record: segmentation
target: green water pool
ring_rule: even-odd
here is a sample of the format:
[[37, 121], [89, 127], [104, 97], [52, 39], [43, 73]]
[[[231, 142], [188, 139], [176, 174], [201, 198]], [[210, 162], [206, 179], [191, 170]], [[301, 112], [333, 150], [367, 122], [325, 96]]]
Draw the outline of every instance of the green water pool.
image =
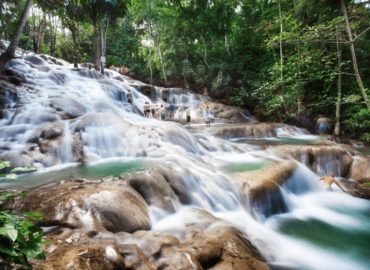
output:
[[43, 172], [39, 172], [23, 175], [14, 180], [8, 180], [4, 181], [0, 184], [0, 188], [30, 188], [56, 181], [80, 178], [92, 179], [94, 180], [109, 176], [117, 177], [125, 173], [143, 171], [150, 167], [147, 161], [136, 159], [134, 160], [118, 160], [94, 164], [73, 166], [53, 171]]

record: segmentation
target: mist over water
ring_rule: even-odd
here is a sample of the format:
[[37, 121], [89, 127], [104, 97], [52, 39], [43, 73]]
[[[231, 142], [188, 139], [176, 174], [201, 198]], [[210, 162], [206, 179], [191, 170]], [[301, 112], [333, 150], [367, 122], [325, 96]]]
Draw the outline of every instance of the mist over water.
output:
[[[143, 170], [151, 165], [160, 164], [169, 167], [190, 192], [191, 203], [186, 205], [174, 200], [175, 213], [170, 213], [154, 205], [150, 206], [152, 229], [180, 234], [185, 230], [186, 224], [202, 222], [193, 212], [194, 208], [207, 211], [216, 217], [241, 229], [265, 256], [273, 269], [368, 269], [370, 264], [369, 256], [370, 252], [369, 244], [370, 205], [368, 201], [352, 197], [337, 190], [330, 192], [324, 190], [319, 182], [319, 175], [341, 171], [340, 164], [329, 156], [323, 157], [317, 164], [317, 175], [306, 167], [305, 156], [299, 161], [293, 161], [295, 168], [288, 180], [261, 202], [253, 203], [236, 182], [234, 174], [249, 171], [258, 171], [287, 162], [258, 144], [242, 138], [227, 140], [214, 135], [211, 130], [195, 126], [188, 128], [177, 123], [142, 117], [144, 102], [153, 102], [134, 87], [138, 82], [128, 82], [118, 73], [108, 70], [105, 76], [88, 69], [73, 69], [69, 63], [60, 61], [55, 64], [54, 58], [28, 55], [22, 59], [12, 60], [7, 67], [23, 75], [27, 82], [19, 88], [17, 102], [10, 98], [6, 105], [4, 117], [0, 122], [0, 141], [1, 157], [16, 161], [23, 166], [35, 166], [40, 170], [32, 175], [21, 177], [13, 186], [20, 186], [28, 181], [32, 187], [54, 179], [113, 175], [126, 172]], [[174, 89], [170, 91], [169, 100], [176, 106], [175, 119], [184, 120], [184, 110], [189, 109], [194, 122], [203, 118], [202, 103], [205, 97]], [[296, 128], [278, 128], [277, 136], [267, 135], [271, 141], [279, 139], [279, 144], [315, 144], [320, 138], [310, 135], [304, 130]], [[161, 89], [156, 89], [155, 103], [165, 104], [161, 97]], [[129, 90], [134, 94], [133, 106], [126, 102], [126, 95]], [[75, 166], [81, 163], [87, 164], [83, 169], [76, 167], [58, 171], [67, 164]], [[2, 187], [11, 187], [12, 183], [2, 183]], [[46, 170], [59, 172], [54, 175]]]

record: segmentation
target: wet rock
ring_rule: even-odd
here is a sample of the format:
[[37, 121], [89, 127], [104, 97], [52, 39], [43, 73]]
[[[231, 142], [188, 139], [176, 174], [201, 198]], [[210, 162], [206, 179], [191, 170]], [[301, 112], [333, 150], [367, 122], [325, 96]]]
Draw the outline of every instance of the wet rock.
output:
[[286, 146], [278, 146], [270, 148], [273, 153], [278, 156], [285, 159], [293, 158], [300, 162], [304, 164], [312, 170], [320, 175], [329, 175], [333, 174], [336, 176], [340, 176], [345, 177], [348, 173], [353, 159], [351, 155], [355, 152], [351, 148], [345, 145], [313, 145], [309, 146], [303, 145], [292, 145]]
[[72, 155], [74, 160], [81, 163], [85, 163], [85, 155], [83, 146], [83, 142], [81, 137], [81, 133], [77, 133], [73, 135], [72, 140], [73, 140], [72, 147]]
[[104, 112], [100, 112], [102, 113], [90, 113], [86, 114], [81, 117], [76, 121], [75, 130], [76, 132], [83, 131], [87, 128], [90, 127], [100, 127], [102, 128], [110, 126], [115, 126], [117, 129], [117, 131], [123, 131], [127, 130], [130, 125], [125, 121], [116, 115], [112, 113]]
[[36, 109], [27, 110], [27, 111], [20, 108], [20, 109], [16, 111], [16, 114], [13, 119], [13, 123], [16, 124], [27, 124], [38, 125], [42, 123], [48, 122], [52, 122], [56, 121], [61, 120], [59, 116], [55, 113], [55, 111], [49, 108], [49, 109]]
[[141, 84], [139, 85], [132, 85], [132, 86], [143, 94], [150, 98], [150, 99], [155, 100], [156, 98], [156, 89], [153, 85]]
[[33, 165], [32, 159], [28, 156], [24, 154], [21, 153], [23, 152], [15, 151], [7, 151], [5, 152], [0, 154], [0, 160], [8, 161], [10, 162], [12, 167], [32, 167]]
[[98, 183], [94, 182], [86, 183], [77, 183], [72, 181], [68, 181], [57, 185], [42, 187], [28, 192], [26, 198], [19, 200], [15, 203], [14, 208], [23, 211], [31, 211], [36, 210], [45, 214], [45, 224], [57, 224], [74, 228], [83, 228], [91, 230], [118, 232], [120, 231], [133, 232], [137, 230], [145, 230], [150, 229], [150, 223], [147, 206], [141, 196], [134, 190], [120, 181]]
[[39, 56], [35, 55], [26, 55], [26, 56], [22, 58], [31, 64], [40, 66], [43, 65], [47, 65], [47, 64], [43, 58]]
[[46, 72], [50, 71], [50, 66], [49, 68], [46, 62], [46, 61], [37, 55], [27, 55], [22, 58], [31, 66], [31, 67], [36, 68], [39, 70]]
[[233, 179], [240, 187], [242, 192], [247, 195], [247, 196], [253, 204], [257, 204], [264, 203], [264, 200], [274, 193], [279, 191], [280, 187], [293, 173], [296, 168], [296, 163], [292, 161], [285, 161], [283, 162], [272, 162], [267, 165], [261, 169], [254, 170], [242, 172], [233, 173]]
[[353, 196], [365, 199], [370, 199], [370, 181], [366, 181], [360, 182], [350, 179], [342, 179], [340, 183], [344, 186], [346, 193], [348, 193], [352, 195]]
[[11, 125], [2, 127], [0, 131], [0, 137], [6, 138], [10, 138], [15, 137], [19, 134], [22, 134], [26, 132], [30, 127], [30, 125], [24, 124], [21, 124], [17, 125]]
[[191, 197], [189, 193], [189, 191], [184, 182], [179, 175], [176, 174], [175, 171], [171, 170], [171, 168], [167, 168], [159, 167], [157, 169], [159, 173], [163, 176], [170, 186], [182, 204], [190, 204], [191, 202]]
[[261, 270], [270, 268], [265, 263], [262, 256], [246, 237], [243, 233], [235, 228], [226, 226], [212, 226], [204, 232], [195, 234], [192, 239], [182, 244], [184, 246], [189, 250], [189, 253], [193, 255], [199, 262], [204, 269], [246, 270], [251, 269]]
[[51, 100], [50, 105], [52, 107], [58, 111], [63, 112], [64, 116], [64, 118], [71, 119], [76, 118], [86, 113], [86, 109], [84, 105], [74, 99], [70, 97], [61, 97], [63, 98], [59, 98]]
[[[116, 255], [115, 259], [110, 257], [107, 251], [107, 247], [102, 246], [80, 245], [73, 246], [65, 244], [56, 246], [53, 251], [47, 254], [45, 262], [34, 262], [34, 268], [42, 270], [63, 270], [67, 269], [80, 270], [112, 270], [125, 269], [120, 264], [120, 256]], [[110, 252], [114, 254], [115, 250]]]
[[7, 109], [11, 107], [18, 99], [17, 89], [15, 85], [12, 84], [7, 81], [0, 78], [0, 119], [4, 118], [6, 114], [5, 108], [6, 109]]
[[128, 181], [130, 186], [138, 192], [145, 200], [148, 205], [154, 205], [169, 212], [174, 212], [174, 207], [171, 200], [177, 200], [177, 196], [171, 187], [162, 174], [161, 174], [156, 170], [151, 170], [151, 172], [143, 174], [136, 174], [130, 177]]
[[230, 106], [219, 103], [211, 102], [209, 103], [210, 109], [214, 117], [217, 118], [224, 120], [225, 122], [232, 123], [242, 123], [249, 122], [254, 119], [251, 119], [245, 116], [242, 109], [238, 107]]
[[278, 124], [256, 123], [250, 123], [252, 124], [235, 125], [216, 127], [214, 127], [215, 135], [221, 137], [225, 139], [240, 138], [258, 138], [273, 137], [277, 135], [276, 131], [277, 127], [282, 125]]
[[149, 259], [143, 252], [136, 244], [125, 244], [123, 245], [117, 245], [117, 251], [120, 256], [122, 256], [122, 260], [124, 269], [128, 269], [149, 270], [156, 270], [155, 264], [149, 260]]
[[354, 156], [353, 161], [350, 168], [348, 176], [349, 177], [357, 181], [362, 182], [369, 182], [370, 180], [370, 157], [366, 156]]
[[47, 123], [40, 126], [35, 129], [30, 135], [27, 140], [27, 142], [32, 143], [36, 143], [38, 142], [40, 138], [49, 140], [50, 139], [54, 139], [60, 136], [64, 133], [64, 123], [62, 122], [50, 122], [52, 123]]
[[96, 69], [78, 69], [74, 70], [77, 71], [80, 76], [89, 78], [94, 79], [103, 79], [104, 77], [100, 72], [95, 70]]
[[48, 78], [49, 78], [55, 82], [59, 85], [61, 85], [65, 83], [66, 79], [66, 74], [62, 72], [58, 71], [52, 71], [48, 74]]

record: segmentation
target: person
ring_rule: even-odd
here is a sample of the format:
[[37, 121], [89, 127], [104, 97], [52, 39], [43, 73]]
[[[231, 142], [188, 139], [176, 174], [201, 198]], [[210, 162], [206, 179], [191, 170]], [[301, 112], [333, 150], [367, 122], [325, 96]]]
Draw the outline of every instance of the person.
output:
[[191, 117], [190, 113], [190, 109], [189, 108], [186, 112], [186, 119], [187, 125], [191, 126], [190, 125]]
[[319, 179], [322, 181], [327, 190], [332, 191], [332, 187], [331, 189], [332, 184], [334, 184], [340, 188], [344, 193], [345, 191], [339, 182], [334, 178], [334, 174], [329, 175], [325, 176], [324, 176]]
[[205, 101], [203, 105], [204, 109], [206, 112], [209, 111], [209, 105], [208, 101]]
[[328, 131], [330, 124], [330, 119], [325, 117], [320, 117], [319, 119], [318, 117], [316, 124], [316, 128], [319, 134], [326, 134]]
[[164, 106], [162, 103], [160, 110], [160, 114], [161, 120], [165, 120], [166, 111]]
[[164, 102], [167, 102], [169, 94], [169, 91], [166, 89], [162, 91], [162, 98]]
[[169, 118], [174, 118], [174, 114], [175, 110], [174, 100], [171, 101], [173, 102], [170, 102], [168, 110], [169, 114]]
[[144, 116], [147, 118], [149, 118], [150, 114], [150, 106], [149, 102], [145, 102], [144, 107]]
[[159, 104], [156, 104], [155, 109], [155, 118], [158, 119], [160, 118], [160, 108]]
[[155, 116], [155, 106], [154, 102], [151, 106], [151, 113], [153, 118], [155, 118], [156, 114]]
[[205, 122], [207, 127], [210, 127], [210, 121], [211, 123], [210, 115], [209, 111], [206, 111], [205, 116]]
[[128, 103], [132, 104], [133, 100], [133, 96], [130, 89], [129, 89], [127, 94], [126, 95], [126, 99]]
[[211, 118], [210, 113], [209, 105], [208, 101], [205, 101], [203, 105], [204, 109], [204, 114], [205, 122], [207, 127], [210, 127], [210, 116]]

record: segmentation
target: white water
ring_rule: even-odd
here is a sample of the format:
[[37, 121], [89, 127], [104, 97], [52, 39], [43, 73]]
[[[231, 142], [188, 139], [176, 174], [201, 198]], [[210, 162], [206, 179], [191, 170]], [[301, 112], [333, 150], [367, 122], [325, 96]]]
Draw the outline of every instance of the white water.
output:
[[[20, 59], [10, 62], [11, 68], [25, 75], [27, 82], [26, 86], [19, 90], [19, 99], [17, 103], [9, 103], [5, 119], [0, 120], [0, 146], [5, 157], [13, 156], [41, 169], [79, 161], [74, 152], [81, 152], [84, 162], [94, 162], [109, 158], [148, 158], [167, 164], [181, 179], [190, 192], [192, 205], [182, 205], [177, 201], [173, 202], [177, 213], [170, 214], [159, 208], [152, 206], [150, 210], [154, 230], [169, 231], [180, 233], [184, 231], [187, 223], [202, 223], [192, 212], [193, 207], [205, 210], [217, 217], [233, 224], [243, 230], [271, 264], [298, 269], [366, 269], [367, 265], [348, 254], [337, 254], [330, 250], [283, 234], [279, 232], [280, 219], [265, 215], [271, 212], [270, 205], [263, 205], [259, 208], [250, 205], [233, 180], [232, 175], [222, 170], [223, 165], [235, 162], [256, 163], [263, 161], [281, 162], [281, 160], [263, 151], [260, 147], [243, 144], [238, 144], [215, 137], [205, 130], [198, 130], [195, 136], [179, 124], [144, 118], [138, 113], [143, 111], [144, 102], [151, 101], [122, 79], [119, 74], [111, 71], [103, 79], [93, 71], [85, 70], [73, 70], [70, 64], [56, 65], [41, 59], [36, 59], [38, 64], [34, 65]], [[340, 192], [331, 193], [323, 191], [318, 182], [318, 176], [302, 165], [298, 165], [292, 177], [280, 190], [283, 203], [288, 211], [277, 216], [283, 219], [288, 217], [303, 220], [315, 219], [336, 226], [365, 230], [369, 224], [336, 209], [368, 209], [368, 202], [350, 197]], [[182, 107], [190, 110], [193, 117], [201, 116], [201, 99], [193, 94], [179, 93], [174, 92], [170, 97], [179, 108], [174, 117], [180, 117]], [[62, 129], [62, 135], [51, 140], [39, 140], [40, 134], [46, 133], [49, 123], [59, 123], [58, 128]], [[299, 129], [279, 129], [279, 137], [309, 136]], [[125, 101], [125, 95], [130, 88], [134, 97], [133, 107]], [[329, 166], [339, 166], [329, 160], [318, 169], [324, 170]], [[158, 97], [157, 103], [164, 102]], [[47, 145], [42, 150], [44, 141]]]

